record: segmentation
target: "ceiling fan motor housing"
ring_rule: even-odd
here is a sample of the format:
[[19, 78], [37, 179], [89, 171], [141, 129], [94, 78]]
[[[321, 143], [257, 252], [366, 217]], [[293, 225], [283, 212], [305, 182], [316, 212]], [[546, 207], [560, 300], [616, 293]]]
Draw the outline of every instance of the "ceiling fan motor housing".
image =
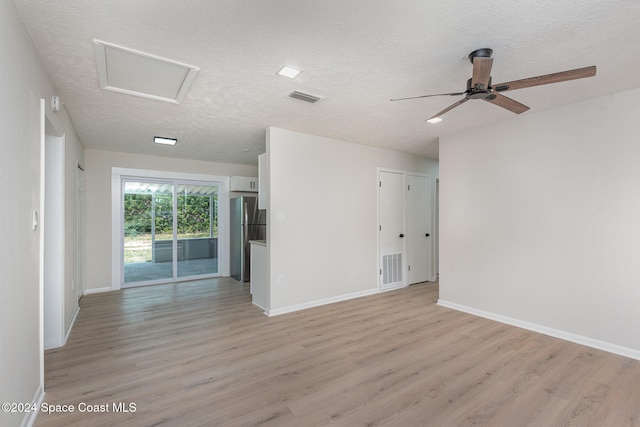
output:
[[490, 77], [487, 89], [483, 89], [479, 90], [472, 87], [472, 79], [467, 79], [467, 89], [466, 91], [468, 99], [483, 99], [490, 95], [492, 91], [491, 88], [491, 79]]
[[483, 49], [478, 49], [472, 52], [468, 55], [469, 60], [473, 65], [473, 62], [474, 58], [478, 57], [489, 58], [492, 56], [493, 50], [489, 48], [481, 48]]

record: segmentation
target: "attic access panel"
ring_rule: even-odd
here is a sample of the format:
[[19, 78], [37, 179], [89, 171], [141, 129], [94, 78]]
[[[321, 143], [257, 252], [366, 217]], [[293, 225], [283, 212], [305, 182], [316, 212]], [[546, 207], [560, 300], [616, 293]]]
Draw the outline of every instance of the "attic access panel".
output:
[[107, 90], [177, 104], [181, 103], [199, 71], [197, 67], [164, 58], [94, 39], [96, 47], [96, 57], [100, 88]]

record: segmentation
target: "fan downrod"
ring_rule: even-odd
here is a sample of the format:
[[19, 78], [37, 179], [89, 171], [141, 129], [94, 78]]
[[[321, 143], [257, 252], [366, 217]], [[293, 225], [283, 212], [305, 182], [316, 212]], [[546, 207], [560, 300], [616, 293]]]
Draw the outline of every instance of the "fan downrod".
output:
[[489, 58], [491, 57], [493, 52], [492, 49], [488, 48], [483, 48], [475, 50], [468, 55], [469, 60], [473, 65], [473, 62], [474, 58], [478, 57]]

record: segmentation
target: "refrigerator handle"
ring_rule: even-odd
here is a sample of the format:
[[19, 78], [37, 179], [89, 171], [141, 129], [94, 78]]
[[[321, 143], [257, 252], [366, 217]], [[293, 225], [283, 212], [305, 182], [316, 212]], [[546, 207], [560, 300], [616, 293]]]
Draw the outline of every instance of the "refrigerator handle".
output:
[[243, 211], [244, 215], [244, 220], [243, 224], [247, 225], [249, 224], [248, 219], [248, 203], [246, 202], [244, 202], [244, 207]]

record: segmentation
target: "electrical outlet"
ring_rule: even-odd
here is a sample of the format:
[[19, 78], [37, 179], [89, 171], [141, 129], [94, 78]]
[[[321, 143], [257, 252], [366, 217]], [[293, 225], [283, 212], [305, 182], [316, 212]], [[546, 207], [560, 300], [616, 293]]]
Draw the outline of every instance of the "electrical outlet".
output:
[[285, 283], [285, 278], [284, 274], [280, 274], [277, 279], [278, 286], [279, 285], [284, 285]]

